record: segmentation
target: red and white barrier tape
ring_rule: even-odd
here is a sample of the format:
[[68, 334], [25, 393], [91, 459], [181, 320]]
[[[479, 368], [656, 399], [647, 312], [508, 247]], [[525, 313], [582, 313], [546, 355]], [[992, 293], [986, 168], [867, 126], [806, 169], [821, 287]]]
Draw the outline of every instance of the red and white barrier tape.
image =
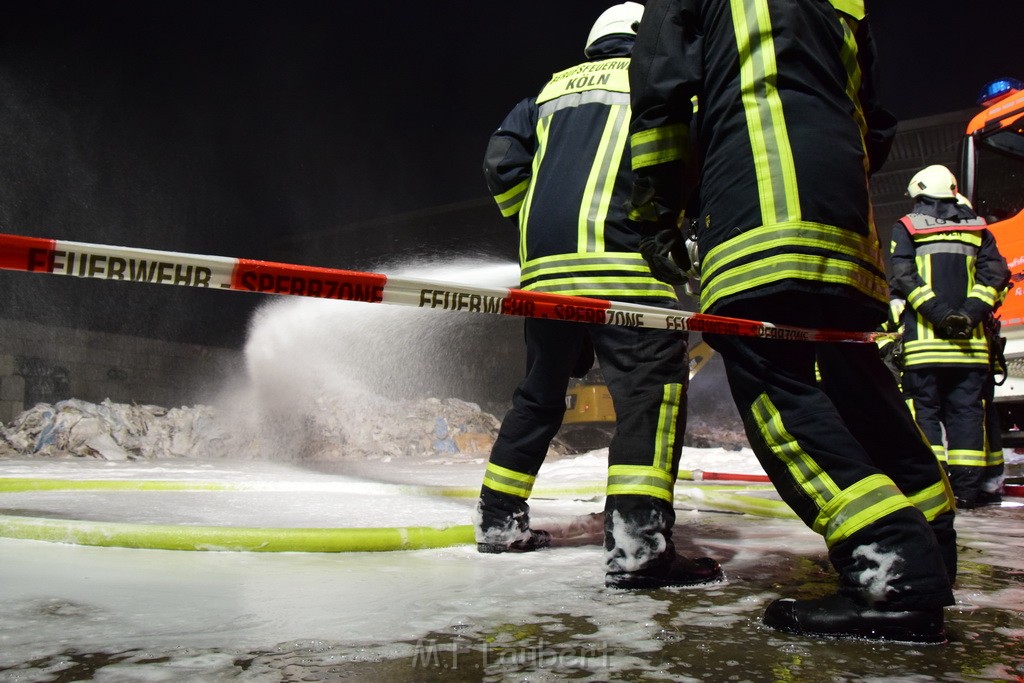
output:
[[691, 478], [694, 481], [719, 481], [742, 482], [757, 482], [766, 483], [770, 482], [770, 478], [766, 474], [734, 473], [710, 472], [698, 470], [693, 470], [686, 473], [690, 476], [684, 477], [680, 472], [679, 479]]
[[802, 341], [871, 342], [884, 335], [878, 333], [819, 330], [661, 308], [638, 304], [511, 289], [487, 288], [408, 278], [391, 278], [387, 275], [253, 260], [142, 249], [0, 234], [0, 269], [100, 279], [301, 296], [409, 306], [425, 308], [662, 329], [668, 329]]

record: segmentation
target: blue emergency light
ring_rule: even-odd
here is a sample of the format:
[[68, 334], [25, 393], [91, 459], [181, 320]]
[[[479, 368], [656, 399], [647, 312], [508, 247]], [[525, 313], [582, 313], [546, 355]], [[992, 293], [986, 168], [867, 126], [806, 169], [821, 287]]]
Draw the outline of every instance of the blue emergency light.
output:
[[984, 86], [978, 97], [977, 103], [981, 106], [987, 107], [1015, 92], [1024, 90], [1024, 82], [1014, 78], [1007, 77], [994, 80]]

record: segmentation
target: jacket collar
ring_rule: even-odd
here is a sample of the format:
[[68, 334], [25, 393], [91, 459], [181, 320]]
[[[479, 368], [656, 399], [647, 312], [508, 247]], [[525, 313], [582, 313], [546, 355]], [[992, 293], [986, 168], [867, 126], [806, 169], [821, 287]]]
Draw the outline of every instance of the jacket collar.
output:
[[585, 54], [589, 60], [605, 59], [615, 57], [625, 57], [631, 54], [635, 41], [635, 36], [624, 34], [613, 34], [602, 38], [596, 41], [591, 45], [585, 49]]
[[923, 214], [948, 221], [971, 220], [977, 218], [977, 214], [969, 208], [951, 199], [941, 199], [921, 196], [916, 199], [912, 212]]

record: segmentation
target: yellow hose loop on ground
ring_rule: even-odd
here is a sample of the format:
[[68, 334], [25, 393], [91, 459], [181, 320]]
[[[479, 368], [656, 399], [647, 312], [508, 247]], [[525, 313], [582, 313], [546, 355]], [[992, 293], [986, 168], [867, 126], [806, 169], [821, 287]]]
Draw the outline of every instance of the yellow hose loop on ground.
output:
[[332, 553], [407, 550], [446, 547], [474, 543], [474, 528], [468, 524], [443, 528], [420, 527], [376, 528], [263, 528], [136, 524], [0, 515], [0, 537], [95, 546], [161, 550]]
[[171, 481], [153, 480], [102, 480], [15, 478], [0, 478], [0, 493], [9, 493], [39, 491], [61, 491], [78, 490], [101, 491], [105, 490], [116, 491], [218, 491], [239, 490], [236, 485], [211, 482]]
[[[170, 491], [178, 492], [197, 491], [261, 491], [296, 492], [309, 491], [347, 493], [382, 493], [464, 498], [479, 496], [479, 488], [406, 485], [377, 482], [336, 482], [233, 483], [173, 480], [126, 480], [11, 478], [0, 477], [0, 493], [43, 491]], [[557, 487], [537, 487], [531, 496], [537, 498], [577, 495], [605, 495], [605, 487], [603, 483], [581, 484]], [[701, 490], [744, 491], [774, 489], [770, 484], [699, 484]], [[694, 485], [683, 481], [677, 481], [677, 487]]]
[[687, 487], [681, 489], [677, 486], [675, 494], [676, 503], [685, 502], [700, 510], [714, 510], [743, 513], [763, 517], [798, 519], [798, 517], [787, 504], [780, 500], [765, 498], [739, 493], [730, 493], [708, 490], [702, 487]]
[[[0, 515], [0, 537], [93, 546], [169, 550], [271, 552], [369, 552], [438, 548], [475, 543], [474, 530], [469, 524], [446, 527], [338, 528], [264, 528], [159, 524], [140, 524]], [[478, 488], [414, 486], [368, 482], [342, 482], [263, 484], [145, 480], [99, 480], [0, 478], [0, 493], [60, 491], [125, 491], [203, 492], [314, 491], [407, 494], [459, 497], [478, 496]], [[769, 517], [796, 517], [782, 501], [747, 495], [739, 492], [772, 489], [771, 485], [711, 485], [686, 484], [675, 486], [675, 501], [689, 503], [698, 509], [736, 512]], [[534, 498], [580, 495], [604, 496], [604, 483], [569, 486], [535, 491]]]

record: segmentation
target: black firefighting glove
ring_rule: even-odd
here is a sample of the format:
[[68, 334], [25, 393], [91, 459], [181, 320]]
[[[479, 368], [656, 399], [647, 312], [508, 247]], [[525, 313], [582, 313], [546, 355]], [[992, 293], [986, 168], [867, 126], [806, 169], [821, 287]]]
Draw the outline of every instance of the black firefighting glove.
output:
[[673, 204], [672, 198], [661, 196], [656, 192], [652, 178], [646, 177], [635, 177], [631, 190], [630, 198], [623, 203], [628, 219], [643, 224], [647, 224], [646, 230], [673, 228], [678, 226], [679, 210], [670, 208]]
[[926, 320], [937, 330], [938, 330], [946, 317], [957, 312], [956, 310], [942, 300], [937, 297], [931, 297], [919, 305], [914, 307], [917, 313]]
[[684, 236], [679, 229], [669, 228], [660, 231], [652, 236], [647, 236], [642, 238], [639, 245], [640, 253], [648, 264], [654, 277], [663, 282], [673, 285], [685, 285], [688, 280], [688, 272], [693, 268], [686, 248]]
[[631, 188], [631, 195], [624, 205], [628, 218], [636, 222], [645, 223], [657, 223], [659, 219], [658, 212], [655, 202], [655, 190], [648, 179], [636, 178]]
[[967, 339], [971, 338], [974, 326], [969, 316], [959, 310], [946, 315], [937, 327], [937, 331], [942, 338], [949, 339]]
[[967, 297], [962, 304], [959, 312], [971, 319], [972, 327], [976, 327], [981, 324], [988, 318], [992, 318], [992, 308], [981, 300], [975, 297]]

